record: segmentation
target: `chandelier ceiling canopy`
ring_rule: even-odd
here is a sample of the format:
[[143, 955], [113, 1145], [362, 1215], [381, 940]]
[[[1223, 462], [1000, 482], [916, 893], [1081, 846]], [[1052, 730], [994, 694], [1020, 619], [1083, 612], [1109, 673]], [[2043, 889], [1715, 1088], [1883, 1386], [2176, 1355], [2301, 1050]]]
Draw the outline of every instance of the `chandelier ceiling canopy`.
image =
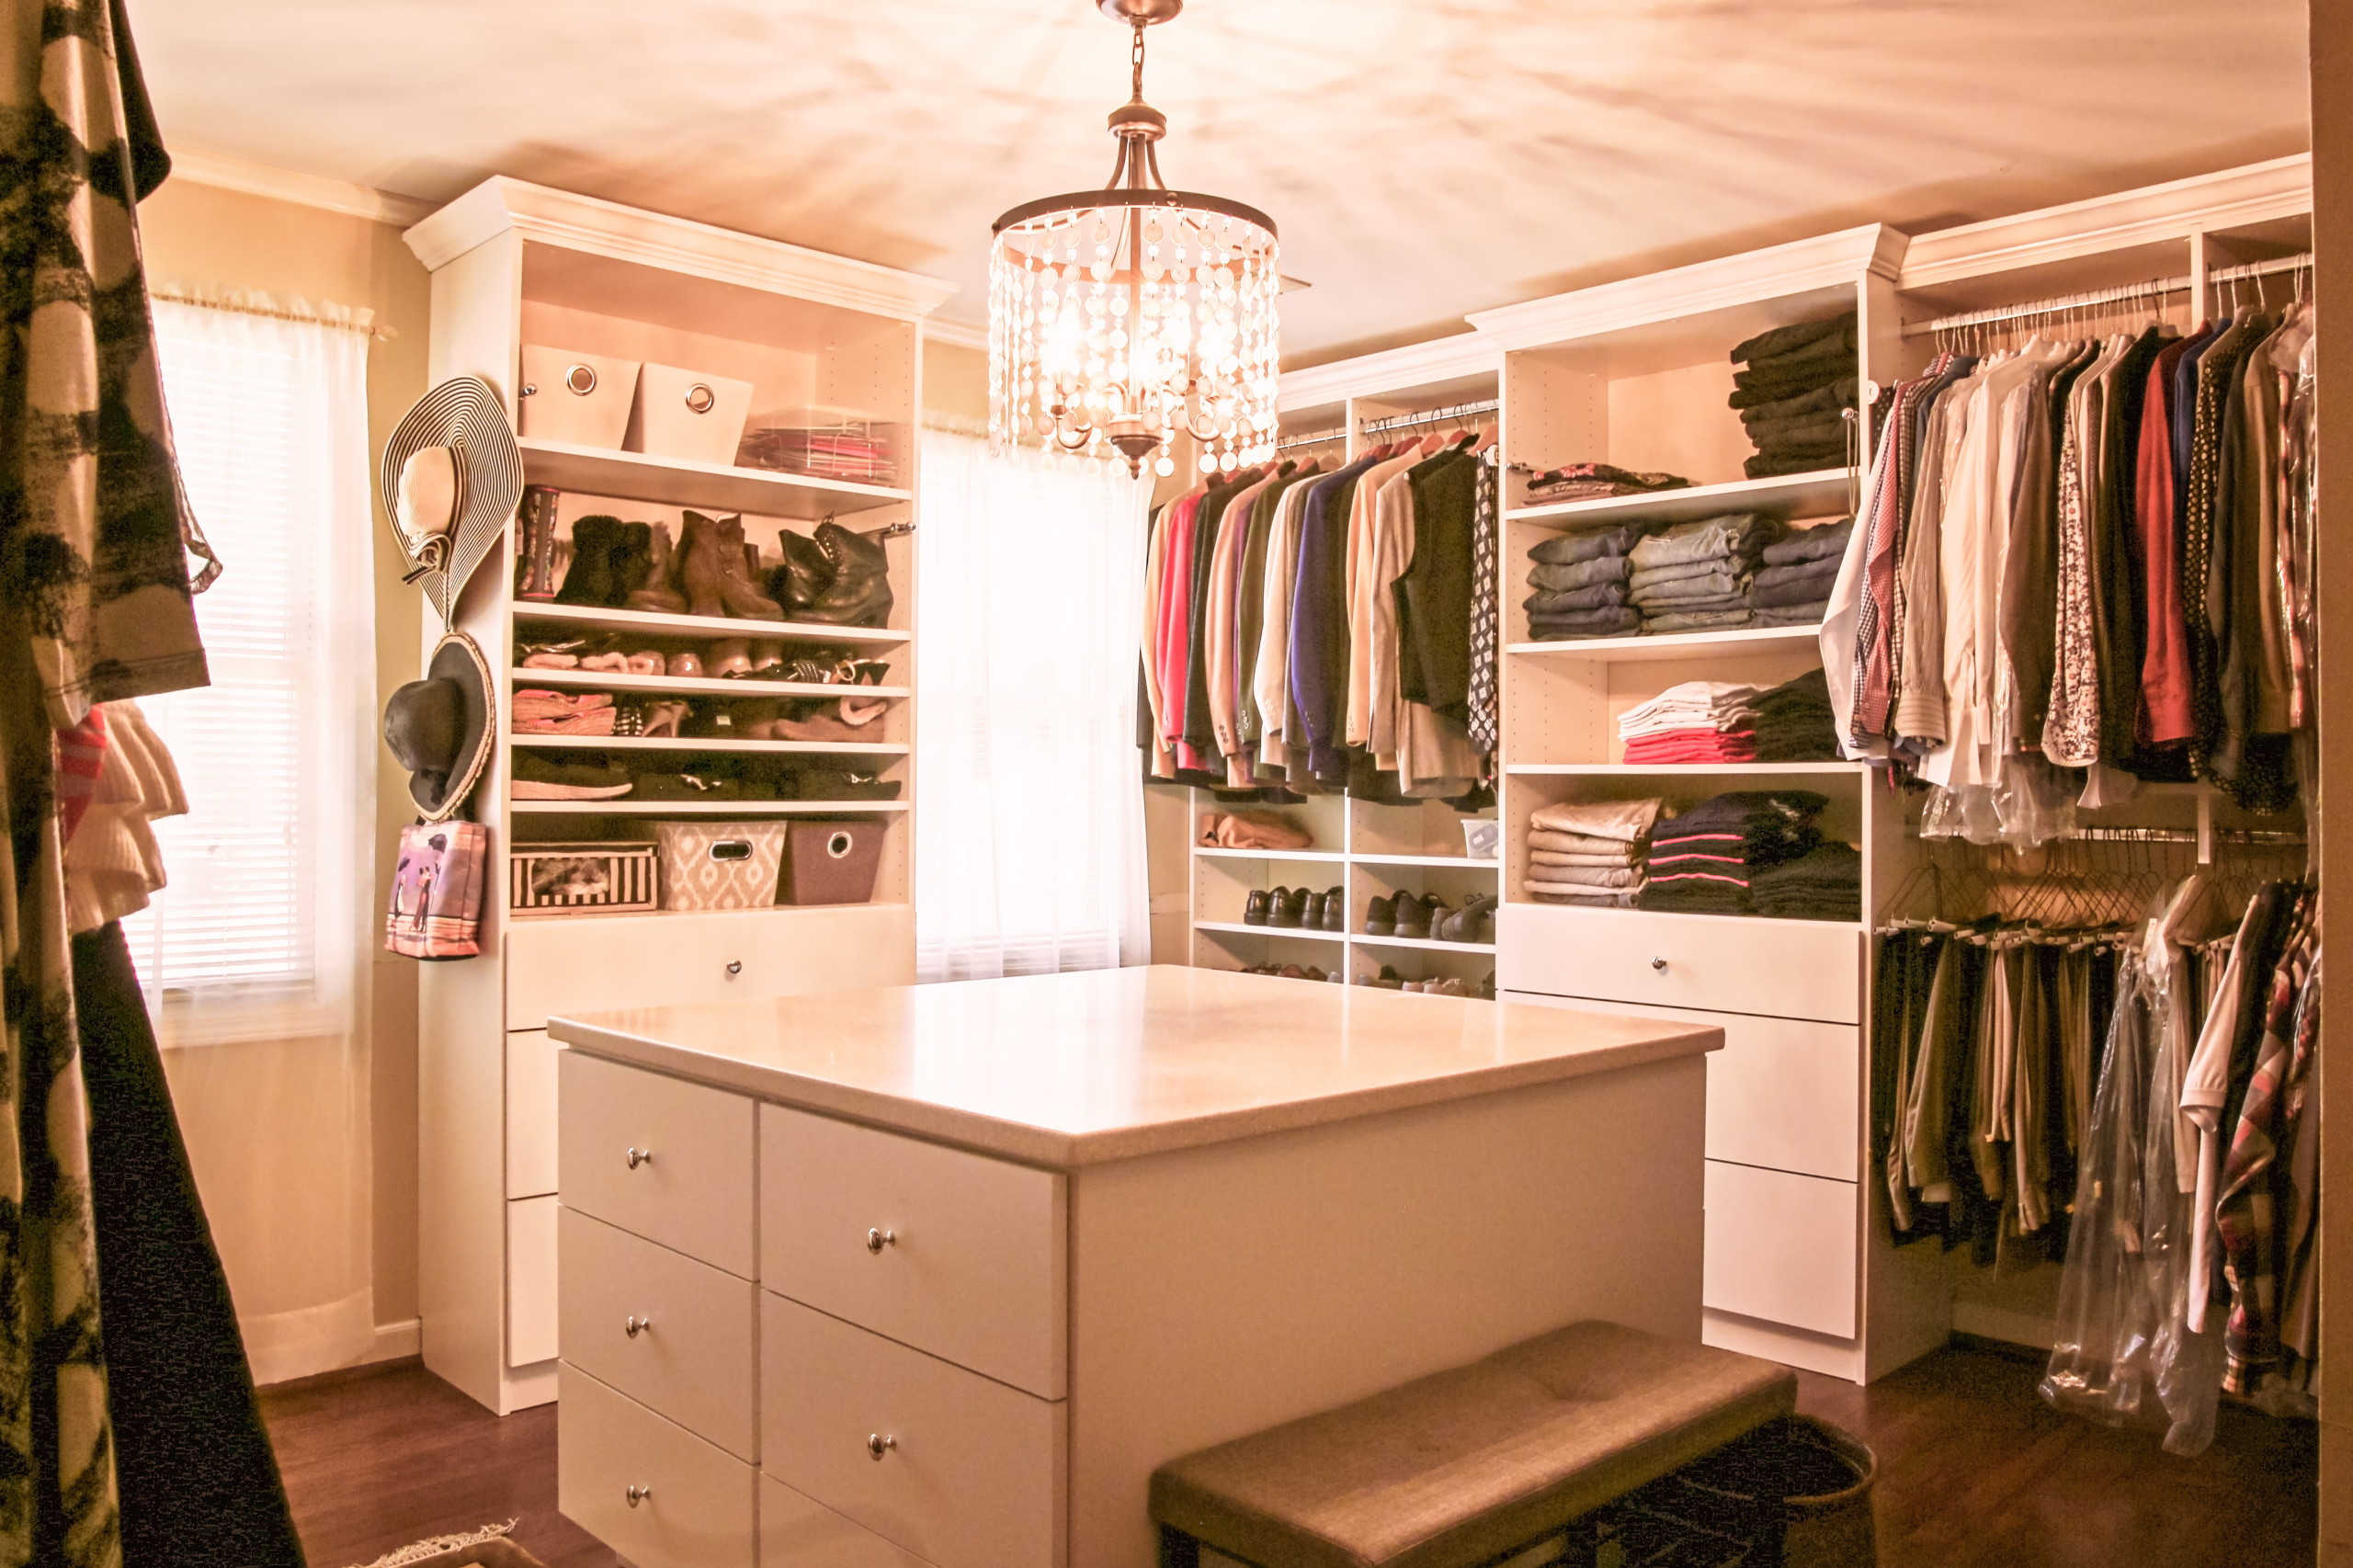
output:
[[1272, 219], [1240, 201], [1168, 188], [1157, 170], [1155, 145], [1166, 133], [1167, 119], [1143, 100], [1144, 29], [1176, 16], [1184, 0], [1097, 0], [1105, 14], [1133, 28], [1131, 99], [1108, 117], [1119, 156], [1106, 187], [1025, 202], [1002, 215], [994, 225], [990, 289], [991, 439], [998, 449], [1022, 445], [1100, 457], [1108, 444], [1138, 473], [1148, 458], [1164, 476], [1174, 470], [1173, 444], [1179, 430], [1196, 438], [1203, 471], [1229, 472], [1273, 456], [1279, 339], [1278, 237]]

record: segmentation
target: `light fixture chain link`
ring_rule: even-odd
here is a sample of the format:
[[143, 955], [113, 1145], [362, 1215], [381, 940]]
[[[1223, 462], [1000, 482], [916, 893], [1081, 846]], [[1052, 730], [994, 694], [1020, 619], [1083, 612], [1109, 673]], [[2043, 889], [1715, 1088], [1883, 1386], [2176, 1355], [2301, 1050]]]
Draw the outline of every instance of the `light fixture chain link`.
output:
[[1135, 101], [1142, 102], [1142, 85], [1145, 53], [1145, 21], [1140, 18], [1133, 23], [1131, 57], [1132, 75], [1132, 97]]

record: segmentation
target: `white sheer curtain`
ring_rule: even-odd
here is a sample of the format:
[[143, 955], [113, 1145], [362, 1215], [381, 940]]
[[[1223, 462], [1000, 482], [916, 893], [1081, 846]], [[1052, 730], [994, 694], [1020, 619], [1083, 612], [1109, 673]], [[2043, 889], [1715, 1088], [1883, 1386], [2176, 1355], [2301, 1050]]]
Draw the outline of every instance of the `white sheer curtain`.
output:
[[190, 503], [226, 569], [197, 605], [213, 684], [142, 703], [183, 775], [190, 812], [155, 824], [170, 883], [125, 927], [157, 1025], [178, 1116], [258, 1382], [267, 1383], [352, 1362], [373, 1347], [368, 1017], [372, 931], [375, 730], [373, 610], [364, 313], [239, 296], [229, 308], [158, 301], [153, 307], [166, 401]]
[[1141, 761], [1135, 742], [1135, 606], [1142, 572], [1147, 488], [1110, 463], [1063, 464], [1031, 453], [991, 457], [983, 439], [930, 429], [923, 434], [916, 613], [915, 911], [918, 978], [931, 982], [1148, 963], [1149, 926]]

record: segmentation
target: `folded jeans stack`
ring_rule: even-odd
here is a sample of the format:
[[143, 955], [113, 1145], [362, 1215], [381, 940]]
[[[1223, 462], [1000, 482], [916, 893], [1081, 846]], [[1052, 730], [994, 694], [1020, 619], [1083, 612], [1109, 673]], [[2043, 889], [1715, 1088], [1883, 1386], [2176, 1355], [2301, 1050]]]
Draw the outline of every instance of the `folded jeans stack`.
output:
[[1837, 760], [1839, 755], [1834, 718], [1824, 672], [1816, 668], [1755, 697], [1750, 703], [1756, 713], [1754, 761], [1775, 763]]
[[1847, 411], [1857, 407], [1857, 316], [1851, 311], [1840, 316], [1774, 329], [1749, 339], [1733, 349], [1730, 359], [1747, 368], [1735, 372], [1731, 405], [1738, 411], [1757, 454], [1745, 464], [1750, 479], [1847, 466]]
[[1524, 602], [1531, 639], [1547, 641], [1626, 634], [1640, 630], [1640, 613], [1628, 606], [1631, 550], [1654, 529], [1653, 525], [1633, 522], [1587, 529], [1547, 539], [1530, 549], [1528, 585], [1534, 591]]
[[1756, 710], [1751, 704], [1759, 688], [1739, 684], [1694, 680], [1672, 686], [1654, 699], [1626, 710], [1619, 719], [1619, 731], [1628, 765], [1674, 765], [1746, 762], [1755, 758]]
[[1822, 840], [1813, 822], [1827, 802], [1822, 795], [1803, 790], [1733, 791], [1705, 801], [1654, 835], [1646, 881], [1636, 905], [1643, 910], [1736, 915], [1756, 914], [1751, 889], [1754, 873], [1810, 853]]
[[1858, 922], [1861, 919], [1861, 856], [1854, 846], [1830, 840], [1802, 856], [1752, 873], [1750, 890], [1755, 913], [1761, 916]]
[[1730, 629], [1752, 624], [1751, 584], [1764, 550], [1781, 537], [1786, 528], [1779, 520], [1754, 514], [1732, 514], [1677, 525], [1638, 541], [1629, 553], [1628, 604], [1641, 612], [1644, 633], [1665, 633]]
[[1525, 890], [1536, 902], [1597, 907], [1632, 907], [1643, 889], [1647, 848], [1663, 807], [1661, 800], [1557, 804], [1539, 807], [1530, 816]]
[[1836, 522], [1794, 530], [1782, 540], [1766, 547], [1751, 589], [1758, 625], [1813, 625], [1823, 619], [1854, 528], [1852, 517]]
[[528, 687], [515, 692], [511, 711], [512, 728], [517, 733], [587, 735], [613, 735], [616, 718], [611, 694], [597, 692], [564, 692]]
[[1532, 478], [1525, 499], [1528, 505], [1542, 505], [1643, 494], [1688, 487], [1689, 480], [1666, 472], [1629, 471], [1598, 461], [1562, 465]]

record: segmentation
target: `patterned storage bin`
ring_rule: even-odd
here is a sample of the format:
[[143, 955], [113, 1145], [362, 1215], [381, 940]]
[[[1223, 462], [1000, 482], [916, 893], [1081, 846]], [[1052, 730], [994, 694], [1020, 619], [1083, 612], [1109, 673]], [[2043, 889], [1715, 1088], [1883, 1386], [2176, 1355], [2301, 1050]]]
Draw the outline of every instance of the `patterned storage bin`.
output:
[[654, 845], [642, 842], [533, 843], [510, 848], [510, 910], [522, 915], [600, 914], [652, 910], [658, 906]]
[[665, 822], [655, 824], [660, 871], [661, 908], [677, 911], [731, 910], [773, 906], [775, 903], [786, 836], [785, 824], [749, 822]]

